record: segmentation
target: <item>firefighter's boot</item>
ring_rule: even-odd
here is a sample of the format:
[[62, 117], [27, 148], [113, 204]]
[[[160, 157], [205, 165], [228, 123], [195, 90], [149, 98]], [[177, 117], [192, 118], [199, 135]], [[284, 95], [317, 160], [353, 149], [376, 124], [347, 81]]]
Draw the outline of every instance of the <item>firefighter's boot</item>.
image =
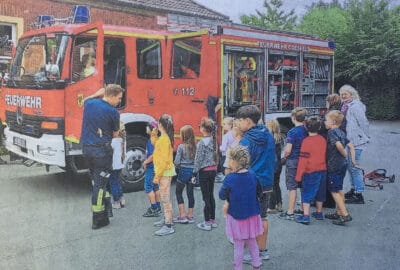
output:
[[105, 210], [107, 214], [108, 217], [113, 217], [112, 206], [111, 200], [111, 196], [110, 196], [109, 192], [106, 192], [105, 201]]
[[110, 224], [109, 219], [106, 211], [101, 211], [103, 212], [93, 212], [92, 229], [95, 230], [106, 226]]

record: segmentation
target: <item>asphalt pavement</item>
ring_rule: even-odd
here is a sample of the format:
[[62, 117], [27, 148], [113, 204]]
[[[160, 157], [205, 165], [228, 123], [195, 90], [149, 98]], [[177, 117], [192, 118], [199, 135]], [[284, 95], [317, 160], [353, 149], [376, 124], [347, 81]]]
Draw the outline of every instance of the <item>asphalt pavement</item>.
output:
[[[46, 167], [36, 164], [28, 168], [16, 161], [5, 165], [0, 165], [0, 184], [2, 197], [0, 201], [0, 269], [36, 269], [40, 270], [53, 269], [112, 269], [189, 270], [232, 269], [233, 247], [226, 239], [221, 208], [223, 203], [216, 195], [221, 184], [214, 185], [217, 204], [217, 220], [219, 227], [209, 232], [197, 229], [196, 224], [175, 224], [175, 234], [162, 237], [154, 236], [156, 229], [152, 224], [158, 218], [145, 218], [141, 216], [149, 205], [144, 192], [126, 193], [127, 207], [115, 211], [110, 226], [95, 231], [91, 230], [90, 193], [90, 183], [85, 175], [69, 178], [60, 169], [51, 167], [49, 172], [44, 171]], [[347, 205], [354, 220], [343, 226], [335, 226], [328, 220], [319, 221], [314, 219], [309, 226], [281, 219], [274, 215], [270, 215], [269, 247], [271, 259], [264, 262], [262, 269], [305, 269], [309, 270], [332, 269], [360, 269], [364, 270], [389, 269], [400, 269], [400, 165], [400, 122], [389, 122], [371, 121], [371, 132], [372, 142], [362, 156], [362, 167], [368, 172], [378, 168], [386, 169], [388, 175], [395, 174], [397, 178], [394, 183], [385, 183], [382, 190], [369, 188], [365, 191], [365, 205]], [[202, 204], [200, 191], [196, 190], [195, 195], [196, 200], [195, 215], [196, 222], [202, 222]], [[173, 184], [171, 189], [175, 214], [178, 212]], [[283, 173], [281, 179], [285, 209], [286, 197]], [[346, 177], [345, 182], [346, 190], [349, 185]], [[252, 269], [246, 264], [243, 269]]]

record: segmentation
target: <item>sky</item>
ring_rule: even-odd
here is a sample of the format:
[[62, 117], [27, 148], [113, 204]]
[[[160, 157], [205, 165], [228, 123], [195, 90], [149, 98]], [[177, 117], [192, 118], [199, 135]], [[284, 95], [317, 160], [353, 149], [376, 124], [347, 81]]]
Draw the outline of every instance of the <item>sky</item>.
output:
[[[255, 9], [262, 11], [264, 10], [263, 6], [264, 0], [193, 0], [205, 6], [230, 17], [231, 20], [236, 23], [240, 23], [240, 16], [243, 15], [256, 14]], [[316, 0], [283, 0], [283, 8], [288, 11], [294, 9], [298, 17], [304, 15], [307, 6], [311, 6], [312, 2], [319, 2]], [[391, 5], [400, 5], [400, 0], [391, 0]], [[329, 0], [324, 2], [330, 2]]]
[[[264, 0], [194, 0], [194, 1], [223, 14], [229, 16], [231, 20], [236, 23], [240, 23], [240, 16], [243, 15], [256, 14], [255, 10], [257, 9], [263, 12], [263, 6]], [[312, 4], [316, 0], [283, 0], [283, 7], [289, 11], [295, 9], [296, 13], [300, 15], [304, 14], [306, 7]]]

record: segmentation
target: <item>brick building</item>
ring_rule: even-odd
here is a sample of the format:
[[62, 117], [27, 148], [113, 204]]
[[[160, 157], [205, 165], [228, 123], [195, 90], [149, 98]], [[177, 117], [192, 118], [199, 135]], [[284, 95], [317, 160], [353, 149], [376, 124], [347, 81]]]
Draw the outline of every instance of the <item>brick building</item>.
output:
[[[132, 26], [151, 29], [186, 30], [196, 30], [202, 28], [208, 28], [212, 29], [221, 23], [225, 24], [230, 23], [229, 17], [212, 10], [191, 0], [85, 0], [26, 0], [22, 1], [8, 0], [2, 0], [0, 3], [0, 38], [7, 36], [15, 44], [19, 37], [24, 32], [34, 28], [33, 24], [37, 19], [39, 15], [51, 15], [58, 19], [64, 19], [70, 17], [73, 5], [86, 5], [90, 7], [91, 22], [100, 20], [107, 24]], [[0, 62], [4, 57], [9, 58], [8, 53], [4, 48], [0, 52]]]

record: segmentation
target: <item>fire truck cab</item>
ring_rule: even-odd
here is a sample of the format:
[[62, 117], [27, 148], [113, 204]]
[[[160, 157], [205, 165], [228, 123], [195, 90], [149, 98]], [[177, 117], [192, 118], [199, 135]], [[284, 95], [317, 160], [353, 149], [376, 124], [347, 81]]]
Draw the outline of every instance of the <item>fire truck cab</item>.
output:
[[[180, 127], [187, 124], [197, 127], [203, 116], [214, 118], [220, 125], [222, 117], [233, 116], [240, 106], [251, 104], [258, 105], [266, 119], [273, 117], [278, 118], [285, 126], [290, 123], [290, 111], [297, 106], [307, 107], [310, 113], [317, 113], [325, 107], [325, 97], [333, 90], [333, 47], [331, 42], [300, 34], [256, 30], [245, 27], [220, 26], [214, 34], [207, 30], [175, 33], [90, 23], [74, 25], [57, 25], [31, 31], [24, 34], [19, 41], [10, 71], [9, 79], [0, 92], [0, 119], [5, 127], [6, 149], [20, 156], [47, 165], [54, 165], [76, 172], [84, 169], [80, 140], [84, 99], [109, 83], [119, 84], [126, 90], [121, 103], [118, 107], [127, 132], [127, 150], [125, 164], [121, 177], [125, 191], [142, 190], [144, 170], [142, 164], [146, 157], [146, 125], [164, 113], [172, 114], [177, 140]], [[220, 110], [216, 112], [215, 108], [221, 106]]]

